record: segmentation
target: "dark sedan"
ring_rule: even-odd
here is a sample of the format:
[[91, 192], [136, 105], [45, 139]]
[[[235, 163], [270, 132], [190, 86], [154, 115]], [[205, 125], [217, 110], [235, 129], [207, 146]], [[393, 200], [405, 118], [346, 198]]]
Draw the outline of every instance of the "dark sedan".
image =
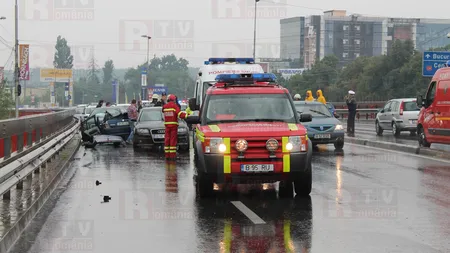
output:
[[[161, 107], [146, 107], [141, 110], [135, 126], [135, 130], [134, 134], [133, 145], [134, 148], [145, 147], [152, 148], [156, 148], [160, 147], [163, 148], [164, 144], [164, 137], [165, 131], [163, 115]], [[189, 143], [188, 126], [184, 120], [179, 120], [178, 133], [178, 151], [185, 152], [189, 151]]]
[[129, 135], [131, 131], [130, 125], [127, 113], [126, 111], [117, 108], [109, 107], [107, 108], [95, 108], [87, 119], [82, 123], [82, 127], [83, 131], [89, 130], [97, 127], [101, 135], [113, 135], [122, 137], [125, 141]]

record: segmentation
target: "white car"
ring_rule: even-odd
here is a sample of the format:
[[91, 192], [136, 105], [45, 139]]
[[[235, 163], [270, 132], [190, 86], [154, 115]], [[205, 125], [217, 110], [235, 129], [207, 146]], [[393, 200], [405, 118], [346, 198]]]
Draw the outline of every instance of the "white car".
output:
[[400, 99], [393, 99], [387, 102], [381, 110], [377, 113], [376, 118], [375, 127], [377, 135], [382, 135], [384, 130], [391, 130], [394, 136], [399, 136], [402, 131], [409, 131], [413, 136], [416, 132], [417, 126], [417, 121], [420, 110], [416, 103], [416, 98], [402, 98]]

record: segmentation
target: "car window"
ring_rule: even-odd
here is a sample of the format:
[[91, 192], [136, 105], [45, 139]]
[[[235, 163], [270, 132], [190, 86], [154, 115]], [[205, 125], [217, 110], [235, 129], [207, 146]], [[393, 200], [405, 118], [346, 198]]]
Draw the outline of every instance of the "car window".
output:
[[401, 104], [397, 101], [393, 101], [391, 105], [390, 110], [394, 112], [398, 111], [399, 107], [399, 104]]
[[84, 114], [86, 114], [90, 115], [93, 111], [93, 110], [97, 108], [91, 107], [87, 108], [85, 108]]
[[118, 116], [124, 112], [118, 108], [113, 108], [109, 107], [111, 108], [96, 108], [92, 111], [91, 115], [96, 115], [98, 114], [103, 116], [103, 113], [104, 115], [107, 111], [111, 116], [109, 117], [114, 117]]
[[405, 111], [420, 111], [420, 108], [418, 107], [416, 102], [414, 101], [410, 101], [408, 102], [404, 102], [403, 109]]
[[388, 102], [384, 107], [383, 110], [386, 111], [390, 111], [390, 109], [392, 102]]
[[316, 104], [303, 103], [299, 104], [295, 104], [296, 109], [299, 113], [303, 113], [310, 114], [314, 117], [332, 117], [332, 116], [328, 108], [323, 104]]
[[139, 120], [140, 121], [163, 121], [163, 115], [161, 110], [143, 110], [141, 113]]
[[433, 103], [436, 91], [436, 86], [437, 86], [435, 81], [433, 82], [432, 82], [426, 96], [427, 103], [430, 105]]
[[207, 124], [214, 122], [218, 123], [222, 122], [245, 121], [279, 121], [291, 123], [295, 123], [296, 119], [292, 105], [286, 94], [233, 94], [231, 95], [211, 95], [208, 101], [208, 104], [205, 108], [206, 118]]

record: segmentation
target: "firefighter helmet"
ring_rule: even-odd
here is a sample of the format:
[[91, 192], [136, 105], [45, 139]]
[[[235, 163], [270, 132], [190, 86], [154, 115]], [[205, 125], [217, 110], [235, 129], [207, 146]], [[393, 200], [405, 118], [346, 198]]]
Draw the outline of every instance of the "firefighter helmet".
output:
[[176, 96], [172, 94], [170, 94], [167, 99], [169, 101], [175, 101], [176, 100]]

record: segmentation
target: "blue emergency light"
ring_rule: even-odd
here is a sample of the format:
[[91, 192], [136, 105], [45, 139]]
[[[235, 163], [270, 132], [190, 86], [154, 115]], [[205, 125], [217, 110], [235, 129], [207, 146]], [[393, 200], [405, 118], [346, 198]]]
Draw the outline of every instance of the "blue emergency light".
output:
[[271, 73], [257, 73], [253, 74], [250, 73], [246, 74], [221, 74], [216, 76], [216, 80], [218, 83], [237, 84], [237, 83], [242, 84], [253, 84], [256, 82], [267, 82], [272, 83], [276, 82], [277, 79], [275, 74]]
[[214, 64], [232, 63], [247, 64], [251, 64], [255, 63], [254, 59], [252, 58], [209, 58], [209, 60], [204, 62], [205, 65]]

